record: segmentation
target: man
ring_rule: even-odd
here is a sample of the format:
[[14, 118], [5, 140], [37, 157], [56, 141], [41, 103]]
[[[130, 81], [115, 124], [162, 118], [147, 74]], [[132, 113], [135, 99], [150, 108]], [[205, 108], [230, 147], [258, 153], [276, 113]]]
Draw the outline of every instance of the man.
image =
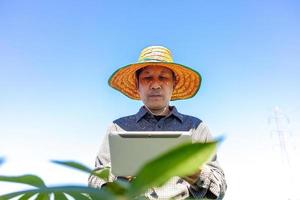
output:
[[[200, 88], [201, 80], [200, 74], [193, 70], [185, 66], [173, 62], [170, 50], [161, 46], [151, 46], [146, 48], [141, 52], [138, 63], [131, 64], [117, 70], [111, 77], [108, 84], [132, 99], [139, 99], [143, 101], [144, 106], [140, 108], [137, 114], [125, 117], [115, 120], [106, 132], [118, 131], [191, 131], [193, 142], [205, 142], [211, 139], [211, 135], [206, 125], [198, 118], [179, 113], [175, 107], [168, 105], [170, 101], [190, 98], [194, 96]], [[196, 198], [223, 199], [227, 187], [224, 174], [217, 161], [216, 155], [212, 160], [205, 165], [196, 173], [190, 176], [184, 177], [172, 177], [164, 186], [157, 188], [152, 188], [144, 195], [150, 199], [175, 199]], [[110, 157], [108, 143], [108, 138], [106, 135], [96, 160], [96, 170], [106, 167], [110, 167]], [[105, 185], [105, 181], [92, 175], [89, 179], [89, 184], [91, 187], [100, 188]], [[108, 180], [112, 181], [117, 178], [111, 172]], [[125, 177], [130, 181], [131, 177]]]

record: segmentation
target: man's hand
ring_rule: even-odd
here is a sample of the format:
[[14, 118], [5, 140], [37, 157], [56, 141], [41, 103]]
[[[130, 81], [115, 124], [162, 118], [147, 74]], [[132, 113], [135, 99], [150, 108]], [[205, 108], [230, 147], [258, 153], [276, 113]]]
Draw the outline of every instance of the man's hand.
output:
[[196, 183], [198, 179], [201, 172], [201, 169], [197, 169], [199, 170], [191, 175], [183, 177], [181, 178], [183, 179], [188, 182], [188, 183], [192, 185]]
[[125, 177], [130, 183], [131, 179], [132, 181], [134, 177], [132, 176], [125, 176]]
[[132, 176], [119, 176], [118, 175], [117, 180], [125, 180], [129, 182], [135, 177]]

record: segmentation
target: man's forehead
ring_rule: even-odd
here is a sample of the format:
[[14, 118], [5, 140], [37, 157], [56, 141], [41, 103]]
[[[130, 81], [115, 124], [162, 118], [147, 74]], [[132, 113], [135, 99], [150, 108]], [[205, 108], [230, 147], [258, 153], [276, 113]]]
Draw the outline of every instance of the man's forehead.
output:
[[150, 73], [156, 71], [163, 73], [172, 73], [174, 72], [170, 69], [166, 67], [157, 65], [153, 65], [155, 66], [147, 66], [141, 69], [141, 73]]

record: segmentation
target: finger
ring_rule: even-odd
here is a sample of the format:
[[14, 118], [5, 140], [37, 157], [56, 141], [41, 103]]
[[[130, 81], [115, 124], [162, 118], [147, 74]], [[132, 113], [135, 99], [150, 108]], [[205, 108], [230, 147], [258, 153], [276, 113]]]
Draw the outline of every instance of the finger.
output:
[[195, 183], [194, 179], [193, 179], [189, 177], [185, 176], [186, 177], [181, 177], [190, 184], [194, 184]]

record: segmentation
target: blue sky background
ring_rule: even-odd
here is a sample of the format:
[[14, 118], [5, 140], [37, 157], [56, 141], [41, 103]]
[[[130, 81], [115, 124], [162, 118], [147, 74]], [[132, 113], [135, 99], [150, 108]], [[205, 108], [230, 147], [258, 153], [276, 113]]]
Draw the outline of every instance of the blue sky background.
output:
[[[219, 159], [225, 171], [229, 187], [225, 199], [252, 199], [257, 196], [269, 199], [287, 199], [287, 193], [300, 200], [300, 193], [294, 188], [287, 187], [296, 180], [287, 180], [287, 171], [291, 172], [293, 179], [300, 178], [300, 173], [293, 169], [300, 167], [299, 155], [300, 113], [300, 57], [300, 3], [296, 1], [204, 1], [66, 1], [16, 1], [0, 0], [0, 157], [6, 157], [6, 162], [0, 168], [0, 174], [11, 175], [34, 173], [43, 177], [49, 185], [67, 183], [86, 184], [87, 175], [57, 166], [48, 162], [52, 159], [70, 159], [79, 161], [92, 167], [103, 136], [109, 123], [119, 117], [135, 113], [142, 104], [138, 101], [131, 100], [109, 87], [107, 81], [112, 73], [120, 67], [136, 61], [141, 49], [149, 45], [163, 45], [171, 49], [175, 61], [191, 67], [200, 72], [203, 78], [201, 89], [195, 97], [189, 100], [172, 102], [181, 112], [199, 117], [206, 122], [215, 136], [225, 135], [226, 139], [219, 148]], [[271, 137], [272, 123], [267, 123], [274, 107], [278, 105], [289, 118], [291, 123], [283, 125], [292, 133], [286, 138], [292, 163], [288, 170], [282, 165], [277, 136]], [[17, 189], [24, 186], [0, 183], [0, 194]]]

